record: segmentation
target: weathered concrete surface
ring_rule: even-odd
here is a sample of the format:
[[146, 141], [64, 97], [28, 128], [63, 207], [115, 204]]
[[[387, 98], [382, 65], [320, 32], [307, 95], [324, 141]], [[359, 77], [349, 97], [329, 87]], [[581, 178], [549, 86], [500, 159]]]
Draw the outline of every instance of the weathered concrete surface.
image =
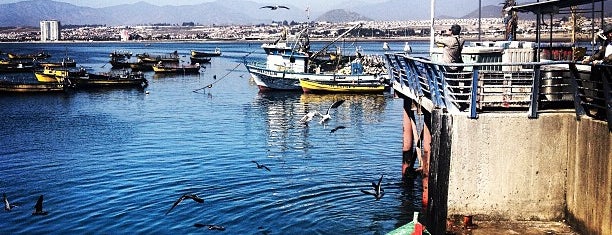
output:
[[585, 234], [598, 234], [607, 235], [612, 234], [612, 151], [610, 151], [612, 145], [612, 141], [606, 123], [589, 119], [584, 119], [577, 122], [577, 129], [575, 138], [571, 140], [577, 142], [570, 151], [568, 166], [567, 193], [567, 212], [568, 221]]
[[611, 213], [612, 181], [610, 148], [612, 139], [605, 123], [587, 118], [577, 121], [573, 113], [540, 114], [538, 119], [528, 119], [525, 113], [485, 114], [480, 114], [477, 120], [468, 119], [465, 115], [453, 115], [452, 140], [448, 200], [448, 215], [474, 215], [477, 220], [521, 220], [560, 221], [569, 216], [571, 223], [576, 222], [581, 231], [591, 234], [610, 234]]

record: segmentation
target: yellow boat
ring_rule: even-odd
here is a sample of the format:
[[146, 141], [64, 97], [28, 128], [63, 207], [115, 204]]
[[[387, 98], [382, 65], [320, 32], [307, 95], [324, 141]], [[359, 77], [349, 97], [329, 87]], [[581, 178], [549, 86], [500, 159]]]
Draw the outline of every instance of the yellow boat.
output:
[[381, 93], [385, 91], [385, 86], [382, 82], [376, 81], [359, 82], [359, 81], [350, 82], [344, 81], [323, 81], [307, 79], [302, 78], [299, 82], [302, 89], [305, 93]]
[[61, 69], [55, 68], [46, 67], [41, 71], [34, 71], [36, 79], [40, 82], [62, 82], [64, 78], [68, 75], [69, 71], [65, 69]]

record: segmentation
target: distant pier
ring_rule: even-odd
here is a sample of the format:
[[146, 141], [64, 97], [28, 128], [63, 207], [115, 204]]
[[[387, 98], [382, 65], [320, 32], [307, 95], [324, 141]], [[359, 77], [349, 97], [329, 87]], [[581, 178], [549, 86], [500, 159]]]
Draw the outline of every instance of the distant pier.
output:
[[[386, 54], [392, 88], [399, 97], [404, 99], [404, 147], [404, 155], [416, 147], [425, 164], [424, 191], [424, 203], [427, 207], [427, 229], [434, 234], [445, 234], [447, 218], [468, 215], [473, 216], [475, 221], [564, 221], [582, 234], [612, 234], [612, 132], [611, 65], [584, 65], [567, 60], [544, 62], [521, 61], [520, 56], [510, 60], [495, 57], [488, 53], [477, 53], [467, 58], [464, 51], [464, 71], [457, 73], [445, 72], [444, 66], [459, 65], [439, 63], [405, 54]], [[519, 47], [513, 53], [523, 53]], [[523, 58], [534, 58], [532, 53]], [[432, 144], [415, 145], [423, 142]]]

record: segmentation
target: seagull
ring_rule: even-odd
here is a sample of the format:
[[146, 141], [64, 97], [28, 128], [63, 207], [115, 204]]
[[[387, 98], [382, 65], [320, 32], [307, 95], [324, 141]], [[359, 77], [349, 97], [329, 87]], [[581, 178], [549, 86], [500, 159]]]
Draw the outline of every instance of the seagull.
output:
[[16, 207], [16, 205], [12, 204], [9, 203], [5, 193], [3, 193], [4, 209], [7, 211], [11, 211], [12, 208]]
[[389, 51], [390, 49], [389, 44], [386, 42], [384, 42], [383, 45], [383, 50], [385, 51]]
[[338, 130], [347, 128], [346, 127], [341, 125], [339, 126], [338, 126], [334, 128], [329, 132], [332, 133], [333, 133], [337, 131]]
[[204, 201], [205, 200], [199, 197], [195, 194], [183, 194], [178, 200], [174, 202], [173, 206], [166, 212], [166, 215], [180, 203], [185, 199], [191, 199], [199, 203], [203, 203]]
[[309, 112], [300, 119], [301, 122], [310, 122], [314, 117], [318, 115], [321, 116], [322, 116], [321, 113], [319, 113], [316, 109], [315, 111], [311, 111]]
[[267, 8], [269, 8], [271, 10], [276, 10], [280, 8], [289, 9], [291, 8], [285, 6], [279, 5], [274, 6], [268, 5], [269, 6], [264, 6], [260, 7], [260, 9]]
[[35, 206], [34, 205], [35, 211], [31, 214], [34, 215], [46, 215], [49, 213], [45, 211], [43, 211], [43, 195], [40, 195]]
[[374, 196], [376, 200], [380, 200], [384, 195], [384, 189], [382, 189], [381, 184], [383, 177], [383, 175], [382, 174], [377, 184], [374, 182], [372, 182], [372, 187], [374, 188], [374, 192], [366, 190], [361, 190], [363, 193], [372, 195]]
[[407, 43], [409, 42], [405, 42], [405, 44], [403, 50], [406, 54], [408, 54], [412, 52], [411, 46]]
[[252, 162], [256, 164], [258, 169], [262, 169], [262, 168], [268, 171], [271, 171], [268, 167], [263, 164], [259, 164], [259, 163], [253, 160]]
[[345, 100], [340, 100], [335, 102], [327, 109], [326, 113], [321, 115], [322, 118], [321, 119], [319, 123], [323, 124], [324, 123], [330, 119], [331, 119], [330, 111], [332, 108], [336, 108], [343, 104]]
[[215, 230], [224, 231], [225, 229], [225, 227], [224, 226], [216, 225], [212, 225], [196, 223], [196, 224], [193, 225], [198, 228], [204, 227], [208, 227], [209, 230]]

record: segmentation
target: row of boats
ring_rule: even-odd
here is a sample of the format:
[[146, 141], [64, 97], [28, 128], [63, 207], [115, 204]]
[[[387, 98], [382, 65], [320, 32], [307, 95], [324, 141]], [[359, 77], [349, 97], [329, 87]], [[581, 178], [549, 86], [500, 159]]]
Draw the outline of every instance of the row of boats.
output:
[[76, 67], [76, 62], [73, 58], [66, 57], [56, 61], [50, 60], [51, 55], [45, 52], [41, 52], [33, 54], [18, 54], [10, 52], [6, 54], [8, 58], [0, 59], [0, 73], [27, 72], [32, 72], [38, 68], [47, 67]]
[[110, 55], [110, 63], [114, 69], [122, 69], [129, 68], [133, 71], [153, 71], [157, 73], [179, 73], [188, 74], [199, 73], [200, 68], [204, 66], [205, 63], [210, 63], [212, 57], [221, 56], [221, 52], [219, 48], [217, 48], [212, 52], [199, 51], [191, 50], [190, 64], [181, 64], [180, 56], [177, 51], [167, 54], [157, 55], [147, 54], [149, 53], [136, 54], [136, 61], [131, 60], [132, 56], [132, 53], [127, 51], [113, 51]]
[[384, 61], [381, 56], [363, 55], [360, 49], [356, 49], [354, 56], [343, 56], [341, 51], [326, 52], [327, 46], [316, 52], [310, 50], [307, 33], [301, 32], [295, 44], [291, 45], [287, 42], [277, 41], [273, 43], [266, 43], [261, 46], [266, 54], [266, 62], [252, 61], [245, 61], [246, 68], [261, 91], [271, 91], [278, 90], [285, 91], [300, 90], [306, 93], [382, 93], [387, 89], [388, 80]]

